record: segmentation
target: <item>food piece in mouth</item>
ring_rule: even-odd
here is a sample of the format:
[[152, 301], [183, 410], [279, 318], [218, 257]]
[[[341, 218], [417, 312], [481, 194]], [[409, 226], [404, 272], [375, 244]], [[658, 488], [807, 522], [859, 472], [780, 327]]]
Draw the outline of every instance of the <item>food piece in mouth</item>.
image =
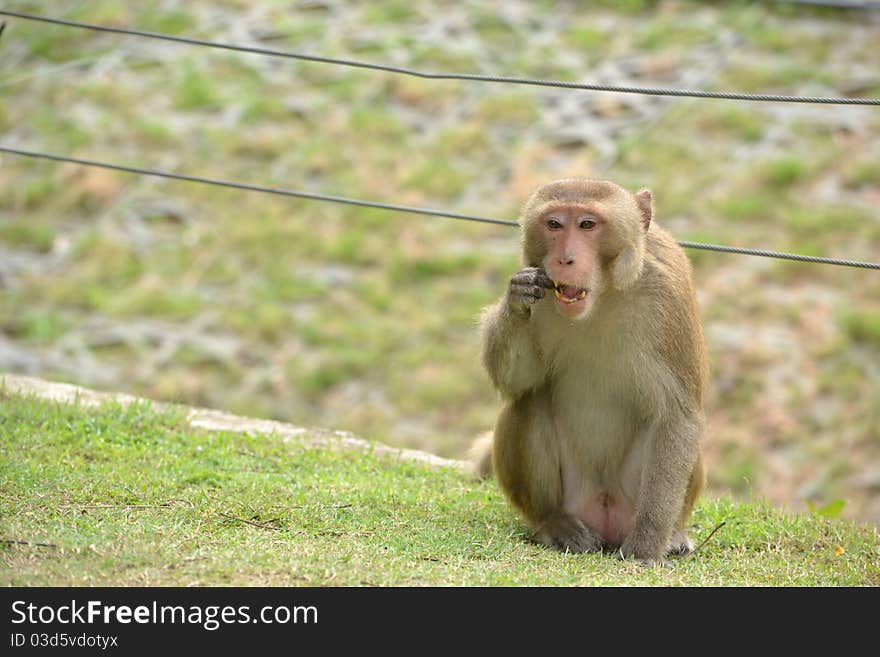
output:
[[555, 289], [555, 295], [557, 299], [565, 303], [570, 304], [585, 299], [588, 293], [587, 289], [554, 281]]

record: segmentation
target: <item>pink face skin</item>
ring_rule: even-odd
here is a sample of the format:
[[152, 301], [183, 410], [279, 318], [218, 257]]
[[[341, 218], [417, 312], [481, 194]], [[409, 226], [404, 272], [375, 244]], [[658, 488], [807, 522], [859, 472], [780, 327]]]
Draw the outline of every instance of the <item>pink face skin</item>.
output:
[[604, 226], [603, 219], [588, 205], [572, 204], [555, 208], [545, 213], [540, 220], [548, 251], [544, 261], [544, 269], [556, 285], [555, 296], [557, 311], [565, 317], [572, 319], [584, 319], [592, 307], [594, 294], [597, 290], [601, 272], [598, 255], [601, 236]]

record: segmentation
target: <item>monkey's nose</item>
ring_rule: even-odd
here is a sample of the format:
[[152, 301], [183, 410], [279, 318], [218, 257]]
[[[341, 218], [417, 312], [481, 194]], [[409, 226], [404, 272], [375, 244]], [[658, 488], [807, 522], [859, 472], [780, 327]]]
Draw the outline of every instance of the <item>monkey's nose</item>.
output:
[[564, 257], [562, 258], [558, 258], [558, 263], [561, 265], [570, 265], [574, 264], [574, 258], [568, 257]]

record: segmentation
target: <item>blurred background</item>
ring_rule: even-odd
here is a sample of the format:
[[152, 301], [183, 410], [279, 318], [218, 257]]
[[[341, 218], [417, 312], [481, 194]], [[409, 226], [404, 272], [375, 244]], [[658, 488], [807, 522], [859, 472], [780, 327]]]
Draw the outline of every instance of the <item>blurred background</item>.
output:
[[[632, 189], [647, 185], [654, 193], [657, 220], [681, 239], [873, 261], [880, 260], [880, 108], [669, 98], [457, 81], [442, 81], [185, 46], [8, 18], [0, 44], [0, 145], [210, 177], [511, 219], [536, 186], [569, 175], [609, 178]], [[371, 439], [459, 458], [474, 436], [492, 426], [501, 404], [480, 365], [476, 320], [518, 267], [518, 232], [512, 228], [268, 196], [0, 154], [0, 370], [315, 426], [345, 429]], [[298, 1], [63, 0], [3, 3], [7, 10], [419, 69], [587, 82], [808, 95], [880, 96], [880, 10], [826, 8], [787, 2], [574, 2]], [[711, 491], [766, 499], [793, 510], [814, 506], [880, 526], [880, 272], [690, 250], [712, 365], [707, 444]]]

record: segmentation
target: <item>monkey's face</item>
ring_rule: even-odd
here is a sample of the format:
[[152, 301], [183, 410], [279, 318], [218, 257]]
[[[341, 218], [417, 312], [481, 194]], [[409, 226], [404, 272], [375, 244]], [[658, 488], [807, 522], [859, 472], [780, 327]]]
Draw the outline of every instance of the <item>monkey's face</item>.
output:
[[584, 319], [589, 315], [602, 285], [602, 270], [599, 254], [602, 234], [606, 227], [605, 222], [592, 206], [583, 204], [565, 204], [553, 208], [539, 216], [537, 222], [545, 250], [542, 266], [555, 284], [555, 303], [557, 312], [570, 319]]

